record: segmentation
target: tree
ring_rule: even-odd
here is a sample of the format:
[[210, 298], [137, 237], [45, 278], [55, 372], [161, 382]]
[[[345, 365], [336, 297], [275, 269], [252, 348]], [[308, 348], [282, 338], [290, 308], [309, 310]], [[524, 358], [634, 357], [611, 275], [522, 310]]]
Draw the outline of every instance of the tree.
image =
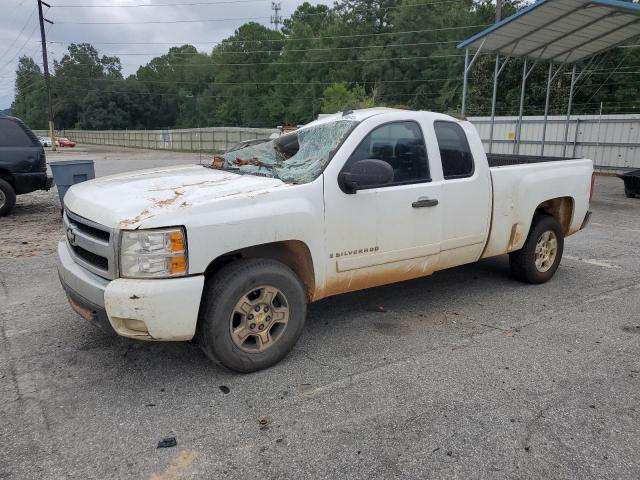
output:
[[54, 120], [57, 127], [62, 128], [71, 128], [83, 126], [79, 123], [83, 106], [83, 99], [90, 94], [105, 91], [108, 87], [110, 82], [122, 81], [120, 60], [116, 57], [99, 56], [98, 52], [92, 45], [86, 43], [70, 44], [67, 52], [60, 61], [54, 61], [54, 75], [52, 79], [52, 99], [54, 111]]
[[336, 83], [326, 88], [323, 93], [322, 113], [334, 113], [348, 109], [371, 108], [375, 103], [374, 99], [366, 95], [364, 87], [360, 85], [356, 84], [350, 89], [343, 83]]
[[[455, 45], [492, 23], [496, 12], [491, 0], [449, 0], [445, 2], [417, 0], [339, 0], [332, 6], [303, 2], [284, 23], [280, 33], [254, 22], [244, 24], [209, 52], [200, 52], [192, 45], [175, 46], [138, 69], [136, 73], [123, 80], [119, 58], [101, 55], [91, 44], [71, 44], [61, 60], [53, 63], [52, 92], [56, 124], [63, 128], [147, 128], [212, 126], [217, 125], [267, 127], [285, 124], [304, 124], [316, 118], [318, 113], [365, 106], [384, 105], [449, 112], [460, 111], [464, 55]], [[639, 50], [631, 48], [613, 49], [595, 61], [599, 71], [585, 77], [575, 90], [574, 113], [597, 113], [602, 101], [604, 113], [633, 112], [640, 106], [637, 97]], [[19, 60], [13, 110], [33, 126], [46, 127], [46, 99], [42, 74], [34, 61], [24, 56]], [[490, 110], [495, 56], [481, 55], [470, 72], [467, 110], [470, 115], [487, 115]], [[512, 58], [501, 75], [497, 109], [499, 115], [516, 114], [519, 105], [522, 62]], [[542, 114], [546, 89], [547, 65], [539, 64], [526, 82], [525, 114]], [[570, 73], [565, 71], [552, 84], [551, 114], [565, 112]], [[505, 17], [525, 5], [526, 0], [507, 0], [503, 6]]]
[[19, 60], [15, 83], [15, 99], [11, 106], [12, 114], [19, 117], [32, 128], [39, 129], [43, 129], [47, 128], [48, 119], [47, 114], [47, 99], [45, 87], [44, 78], [39, 66], [30, 58], [23, 56]]

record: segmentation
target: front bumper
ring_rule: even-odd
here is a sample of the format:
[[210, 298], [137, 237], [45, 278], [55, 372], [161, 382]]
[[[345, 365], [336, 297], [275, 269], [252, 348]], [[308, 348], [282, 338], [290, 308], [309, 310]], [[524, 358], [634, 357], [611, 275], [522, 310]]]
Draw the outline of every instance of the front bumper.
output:
[[53, 178], [47, 176], [46, 172], [38, 172], [34, 173], [25, 173], [13, 174], [16, 194], [24, 194], [39, 190], [49, 190], [53, 183]]
[[204, 281], [203, 275], [180, 278], [149, 280], [125, 279], [107, 280], [90, 272], [74, 262], [64, 239], [58, 243], [58, 268], [59, 276], [73, 309], [83, 317], [122, 336], [144, 340], [190, 340], [195, 334]]

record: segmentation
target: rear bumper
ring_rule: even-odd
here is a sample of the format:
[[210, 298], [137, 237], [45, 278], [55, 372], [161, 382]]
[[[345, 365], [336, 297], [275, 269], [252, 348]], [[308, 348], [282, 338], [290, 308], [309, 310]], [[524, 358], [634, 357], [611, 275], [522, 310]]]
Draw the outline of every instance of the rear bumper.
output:
[[38, 172], [36, 173], [18, 173], [13, 175], [16, 194], [24, 194], [39, 190], [49, 190], [53, 183], [53, 179], [47, 176], [46, 172]]
[[58, 269], [60, 280], [74, 310], [83, 317], [121, 336], [143, 340], [163, 340], [167, 341], [190, 340], [195, 334], [204, 281], [204, 275], [181, 278], [151, 280], [119, 279], [109, 281], [86, 270], [74, 261], [63, 238], [58, 245]]

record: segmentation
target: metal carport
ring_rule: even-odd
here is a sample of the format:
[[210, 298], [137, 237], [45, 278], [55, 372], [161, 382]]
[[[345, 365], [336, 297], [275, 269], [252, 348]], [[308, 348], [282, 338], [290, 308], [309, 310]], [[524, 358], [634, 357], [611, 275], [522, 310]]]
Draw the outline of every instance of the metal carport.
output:
[[[565, 126], [563, 156], [566, 155], [567, 137], [575, 84], [587, 74], [596, 56], [623, 44], [640, 35], [640, 4], [616, 0], [540, 0], [509, 17], [491, 26], [459, 44], [458, 48], [465, 48], [465, 62], [461, 114], [465, 115], [468, 85], [468, 74], [480, 53], [496, 53], [491, 110], [491, 123], [489, 145], [490, 153], [492, 148], [497, 88], [499, 76], [511, 58], [524, 59], [518, 121], [515, 134], [514, 153], [519, 152], [526, 83], [527, 79], [535, 66], [541, 62], [549, 62], [549, 66], [544, 113], [544, 120], [540, 155], [544, 155], [544, 150], [551, 84], [560, 72], [568, 65], [573, 65], [572, 71]], [[576, 64], [585, 61], [583, 68], [577, 73]], [[475, 54], [470, 58], [470, 50], [475, 50]]]

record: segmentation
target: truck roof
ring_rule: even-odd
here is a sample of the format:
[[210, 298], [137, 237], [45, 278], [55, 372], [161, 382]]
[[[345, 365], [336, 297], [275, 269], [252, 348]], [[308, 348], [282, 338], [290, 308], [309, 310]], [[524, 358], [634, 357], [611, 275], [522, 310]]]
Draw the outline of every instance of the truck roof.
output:
[[324, 115], [320, 117], [316, 120], [304, 125], [302, 129], [322, 124], [338, 121], [342, 119], [360, 122], [373, 116], [388, 113], [394, 113], [405, 112], [413, 114], [417, 114], [436, 117], [443, 120], [444, 116], [453, 120], [450, 116], [434, 112], [426, 111], [417, 111], [383, 107], [374, 107], [376, 108], [371, 108], [355, 110], [348, 110], [344, 112], [339, 112], [334, 114]]

